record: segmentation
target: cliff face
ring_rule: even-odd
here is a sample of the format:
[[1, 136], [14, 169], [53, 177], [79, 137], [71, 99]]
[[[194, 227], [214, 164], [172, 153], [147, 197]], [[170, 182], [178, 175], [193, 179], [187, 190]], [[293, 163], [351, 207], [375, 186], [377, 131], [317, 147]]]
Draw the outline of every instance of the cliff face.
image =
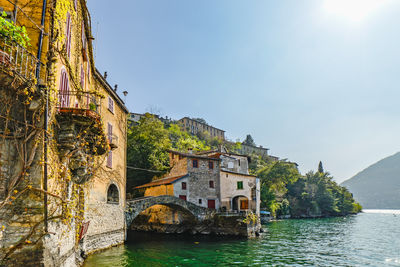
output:
[[349, 189], [353, 194], [355, 199], [360, 202], [364, 209], [400, 209], [400, 152], [383, 159], [372, 165], [341, 184]]

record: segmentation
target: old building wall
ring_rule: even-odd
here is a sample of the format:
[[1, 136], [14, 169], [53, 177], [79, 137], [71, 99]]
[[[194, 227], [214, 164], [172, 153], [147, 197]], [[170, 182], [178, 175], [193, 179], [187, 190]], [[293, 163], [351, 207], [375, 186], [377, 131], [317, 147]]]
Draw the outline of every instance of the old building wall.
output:
[[[177, 181], [173, 182], [172, 187], [173, 185], [173, 194], [175, 197], [184, 196], [188, 197], [190, 190], [190, 188], [188, 184], [189, 182], [189, 178], [187, 177], [179, 179]], [[186, 183], [186, 188], [185, 190], [182, 186], [182, 183]]]
[[187, 160], [186, 158], [172, 152], [168, 154], [170, 155], [169, 156], [171, 169], [169, 173], [168, 174], [170, 177], [182, 175], [186, 174], [188, 170], [187, 165]]
[[[0, 230], [0, 249], [7, 248], [12, 242], [16, 243], [34, 226], [39, 236], [48, 231], [35, 246], [31, 245], [37, 236], [33, 236], [25, 242], [24, 248], [18, 251], [19, 255], [24, 255], [16, 266], [22, 266], [25, 260], [31, 264], [50, 266], [74, 266], [82, 251], [86, 253], [123, 242], [125, 230], [124, 214], [126, 171], [126, 110], [118, 103], [118, 97], [108, 84], [96, 82], [94, 78], [95, 70], [90, 49], [89, 30], [86, 12], [81, 11], [85, 1], [61, 0], [48, 2], [42, 57], [43, 62], [47, 61], [47, 56], [51, 56], [51, 63], [48, 69], [42, 65], [42, 70], [47, 71], [48, 79], [39, 82], [45, 83], [50, 96], [48, 158], [47, 166], [48, 174], [45, 180], [43, 173], [43, 136], [34, 141], [40, 143], [28, 175], [35, 179], [28, 180], [30, 189], [19, 207], [22, 218], [32, 223], [7, 224], [5, 230]], [[62, 70], [67, 72], [70, 108], [89, 110], [89, 103], [95, 97], [110, 95], [114, 101], [114, 114], [107, 110], [107, 102], [103, 100], [101, 108], [96, 110], [102, 119], [97, 123], [103, 128], [97, 135], [107, 134], [107, 122], [113, 123], [113, 134], [118, 137], [117, 147], [113, 151], [113, 165], [106, 166], [106, 157], [100, 154], [94, 156], [83, 153], [82, 158], [88, 159], [93, 158], [95, 167], [90, 172], [95, 175], [82, 184], [77, 184], [73, 181], [67, 156], [61, 154], [59, 138], [61, 127], [57, 119], [60, 103], [59, 93]], [[43, 1], [33, 0], [18, 1], [19, 6], [40, 25]], [[1, 172], [5, 171], [4, 161], [13, 162], [14, 169], [19, 163], [14, 160], [10, 161], [7, 157], [14, 157], [11, 151], [6, 158], [4, 151], [9, 145], [0, 143], [0, 154]], [[67, 13], [71, 15], [71, 43], [70, 56], [65, 52], [66, 36], [66, 23]], [[118, 203], [107, 203], [107, 192], [111, 183], [118, 188]], [[38, 47], [38, 32], [26, 25], [31, 39], [31, 49], [35, 55]], [[52, 12], [54, 16], [54, 31], [59, 39], [50, 44], [49, 40], [51, 31], [49, 22]], [[90, 222], [86, 236], [79, 243], [79, 234], [84, 222]], [[75, 141], [68, 145], [74, 146], [80, 141], [85, 147], [82, 137], [74, 132], [69, 138]], [[0, 195], [5, 195], [6, 182], [0, 178]], [[85, 113], [84, 125], [90, 125], [89, 115]], [[54, 54], [48, 53], [53, 44], [55, 48]], [[69, 118], [72, 124], [78, 124], [77, 119]], [[26, 19], [20, 19], [17, 24], [25, 24]], [[22, 18], [22, 12], [18, 12], [18, 18]], [[0, 228], [5, 225], [3, 220]], [[43, 117], [39, 120], [43, 124]], [[47, 195], [47, 202], [43, 199]], [[46, 214], [48, 221], [44, 221]], [[36, 221], [41, 224], [35, 226]], [[18, 258], [14, 252], [14, 259]]]
[[170, 195], [174, 195], [174, 187], [172, 184], [168, 184], [166, 185], [162, 185], [151, 187], [146, 188], [144, 196], [151, 196]]
[[[220, 204], [220, 179], [219, 170], [220, 172], [219, 160], [211, 159], [191, 158], [187, 158], [187, 167], [189, 175], [188, 180], [188, 185], [189, 191], [187, 196], [187, 200], [195, 204], [206, 208], [208, 204], [208, 200], [215, 200], [215, 208], [219, 210]], [[193, 160], [198, 160], [198, 168], [193, 168]], [[212, 169], [209, 168], [209, 163], [211, 160], [214, 164]], [[214, 181], [214, 188], [210, 188], [210, 181]]]
[[[221, 171], [221, 198], [222, 206], [226, 207], [228, 210], [232, 209], [232, 199], [237, 196], [245, 196], [249, 201], [249, 206], [256, 207], [256, 204], [252, 204], [253, 200], [252, 192], [252, 188], [257, 187], [256, 181], [256, 177], [247, 175], [240, 174]], [[238, 182], [242, 182], [243, 186], [243, 190], [238, 188]]]

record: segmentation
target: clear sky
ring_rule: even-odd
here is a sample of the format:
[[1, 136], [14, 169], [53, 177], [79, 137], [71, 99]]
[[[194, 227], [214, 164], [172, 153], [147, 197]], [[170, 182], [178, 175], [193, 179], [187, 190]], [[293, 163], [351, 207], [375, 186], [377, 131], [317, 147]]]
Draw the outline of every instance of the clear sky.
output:
[[96, 64], [101, 72], [107, 71], [110, 84], [119, 84], [119, 93], [126, 89], [129, 93], [125, 100], [130, 111], [139, 113], [158, 109], [161, 114], [177, 119], [186, 116], [204, 118], [212, 125], [225, 130], [229, 140], [243, 139], [250, 133], [258, 144], [270, 148], [271, 154], [297, 162], [302, 172], [317, 168], [319, 161], [340, 182], [351, 177], [369, 165], [400, 150], [400, 0], [181, 0], [89, 0], [96, 51]]

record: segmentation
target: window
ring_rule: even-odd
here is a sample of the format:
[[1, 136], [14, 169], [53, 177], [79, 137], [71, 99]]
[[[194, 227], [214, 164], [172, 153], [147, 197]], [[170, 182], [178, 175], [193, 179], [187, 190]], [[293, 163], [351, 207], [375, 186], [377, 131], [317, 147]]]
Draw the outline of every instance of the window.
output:
[[214, 181], [210, 180], [209, 182], [209, 186], [210, 188], [214, 188]]
[[118, 204], [119, 202], [119, 192], [117, 186], [115, 184], [111, 184], [108, 189], [107, 194], [107, 203]]
[[200, 204], [202, 204], [202, 199], [199, 199], [198, 202]]
[[108, 97], [108, 110], [113, 113], [114, 113], [114, 103], [113, 99], [109, 96]]
[[199, 160], [195, 159], [193, 160], [192, 161], [192, 167], [194, 168], [198, 168], [198, 161]]
[[240, 167], [240, 159], [238, 159], [238, 164]]
[[60, 84], [59, 91], [59, 103], [60, 107], [69, 107], [69, 81], [67, 71], [66, 73], [65, 69], [62, 69], [61, 72]]
[[185, 200], [186, 202], [187, 198], [186, 195], [179, 195], [179, 198]]
[[238, 181], [237, 184], [237, 189], [243, 189], [243, 181]]
[[109, 151], [107, 158], [106, 167], [111, 168], [112, 168], [112, 151]]
[[187, 189], [187, 185], [186, 182], [182, 182], [181, 185], [182, 190], [186, 190]]
[[214, 167], [214, 162], [213, 161], [209, 161], [209, 169], [213, 169]]
[[65, 43], [67, 56], [70, 57], [71, 39], [71, 16], [69, 12], [67, 12], [66, 25], [66, 38]]
[[228, 177], [228, 174], [226, 174], [226, 177]]

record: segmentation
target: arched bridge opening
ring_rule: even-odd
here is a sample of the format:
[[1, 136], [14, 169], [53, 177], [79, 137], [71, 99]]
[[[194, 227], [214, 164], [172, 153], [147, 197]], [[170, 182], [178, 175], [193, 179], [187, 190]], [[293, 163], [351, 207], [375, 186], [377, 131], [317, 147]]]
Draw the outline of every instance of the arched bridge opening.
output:
[[194, 217], [194, 219], [198, 221], [202, 221], [211, 218], [215, 214], [215, 210], [210, 209], [198, 206], [192, 203], [182, 199], [173, 196], [165, 195], [160, 196], [139, 198], [131, 200], [127, 202], [126, 213], [126, 219], [128, 230], [136, 217], [144, 211], [152, 207], [159, 206], [165, 206], [170, 208], [174, 210], [189, 214]]

